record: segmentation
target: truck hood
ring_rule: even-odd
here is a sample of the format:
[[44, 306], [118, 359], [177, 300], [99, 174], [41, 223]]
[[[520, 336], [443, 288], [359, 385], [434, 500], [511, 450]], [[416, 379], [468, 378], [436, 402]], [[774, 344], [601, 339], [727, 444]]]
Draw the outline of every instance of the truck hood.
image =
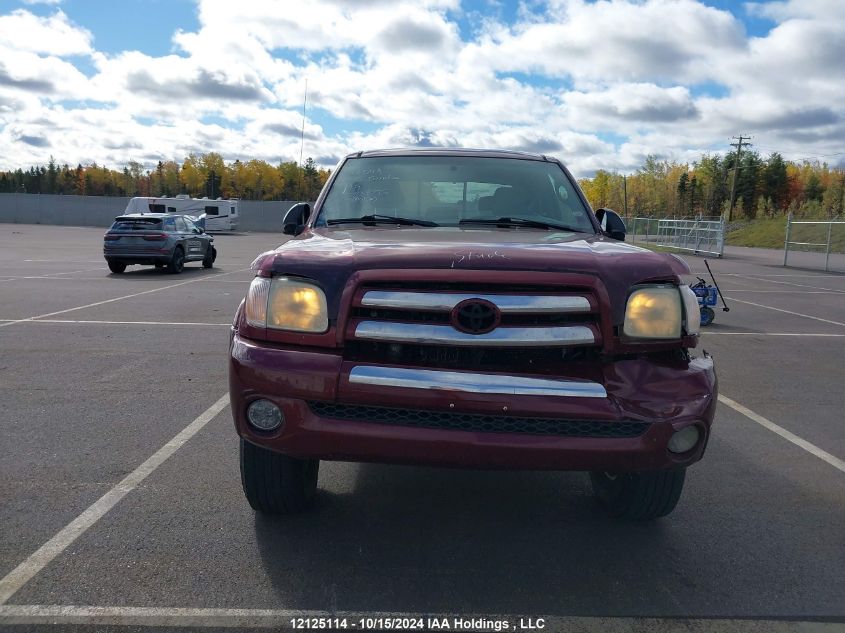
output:
[[328, 228], [312, 229], [257, 258], [252, 266], [262, 274], [302, 276], [317, 281], [326, 291], [331, 315], [336, 317], [338, 300], [350, 275], [357, 271], [372, 269], [450, 269], [567, 272], [598, 276], [605, 285], [614, 308], [614, 323], [622, 321], [627, 293], [632, 285], [650, 281], [680, 281], [680, 276], [690, 272], [687, 263], [674, 255], [654, 252], [597, 235], [518, 228], [469, 228], [447, 227], [427, 228], [364, 227], [351, 230]]

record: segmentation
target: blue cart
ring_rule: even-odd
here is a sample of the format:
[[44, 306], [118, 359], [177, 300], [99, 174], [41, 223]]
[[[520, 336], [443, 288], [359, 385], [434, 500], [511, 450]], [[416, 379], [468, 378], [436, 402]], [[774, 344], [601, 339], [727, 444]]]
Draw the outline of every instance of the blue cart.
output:
[[718, 304], [718, 298], [721, 298], [724, 306], [723, 311], [728, 312], [730, 309], [726, 304], [706, 259], [704, 262], [713, 281], [713, 285], [709, 285], [704, 278], [698, 277], [698, 283], [690, 287], [697, 297], [700, 308], [700, 320], [701, 326], [708, 326], [715, 320], [715, 311], [712, 309]]

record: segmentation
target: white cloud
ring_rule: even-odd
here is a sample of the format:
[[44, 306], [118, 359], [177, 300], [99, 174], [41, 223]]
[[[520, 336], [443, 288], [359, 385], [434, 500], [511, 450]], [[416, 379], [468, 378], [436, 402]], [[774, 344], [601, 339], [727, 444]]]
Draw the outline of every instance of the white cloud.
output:
[[48, 17], [40, 17], [24, 10], [20, 9], [0, 17], [0, 44], [16, 50], [57, 56], [84, 55], [92, 52], [90, 32], [71, 23], [66, 15], [61, 10]]
[[[44, 19], [21, 9], [0, 18], [0, 141], [11, 150], [0, 157], [2, 168], [44, 162], [50, 153], [65, 161], [94, 160], [120, 165], [130, 158], [148, 163], [182, 156], [189, 151], [218, 151], [226, 158], [298, 159], [303, 89], [308, 80], [309, 106], [305, 130], [307, 153], [329, 166], [347, 151], [397, 145], [502, 146], [558, 155], [580, 176], [600, 168], [635, 169], [647, 153], [687, 161], [705, 150], [727, 150], [730, 135], [753, 132], [761, 145], [799, 151], [797, 157], [841, 151], [845, 128], [845, 4], [836, 0], [806, 0], [746, 5], [744, 11], [774, 23], [767, 35], [750, 37], [738, 16], [693, 0], [555, 0], [521, 3], [517, 22], [501, 23], [498, 11], [467, 14], [457, 0], [316, 0], [309, 2], [198, 0], [199, 29], [192, 33], [173, 27], [174, 52], [160, 57], [136, 50], [107, 55], [92, 48], [92, 35], [59, 11]], [[73, 66], [71, 55], [88, 55], [97, 71], [89, 80]]]

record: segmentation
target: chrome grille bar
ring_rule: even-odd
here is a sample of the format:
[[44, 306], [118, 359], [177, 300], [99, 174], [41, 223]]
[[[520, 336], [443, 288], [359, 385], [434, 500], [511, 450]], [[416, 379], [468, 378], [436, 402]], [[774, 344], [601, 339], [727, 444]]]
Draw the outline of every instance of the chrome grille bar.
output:
[[475, 335], [461, 332], [449, 325], [442, 325], [373, 321], [360, 321], [354, 331], [355, 338], [360, 339], [419, 344], [444, 344], [460, 346], [519, 347], [587, 345], [596, 343], [596, 338], [592, 329], [583, 325], [547, 327], [501, 327], [487, 333]]
[[591, 309], [589, 300], [583, 296], [525, 295], [510, 295], [486, 294], [409, 292], [394, 291], [367, 291], [361, 301], [361, 306], [400, 309], [409, 309], [449, 311], [462, 301], [469, 299], [483, 299], [496, 305], [502, 313], [529, 313], [533, 314], [552, 313], [560, 314], [569, 313], [589, 313]]
[[589, 381], [578, 381], [534, 378], [514, 376], [431, 370], [368, 366], [357, 366], [352, 368], [349, 377], [349, 383], [431, 390], [439, 390], [486, 394], [522, 395], [601, 398], [607, 398], [606, 390], [601, 384]]

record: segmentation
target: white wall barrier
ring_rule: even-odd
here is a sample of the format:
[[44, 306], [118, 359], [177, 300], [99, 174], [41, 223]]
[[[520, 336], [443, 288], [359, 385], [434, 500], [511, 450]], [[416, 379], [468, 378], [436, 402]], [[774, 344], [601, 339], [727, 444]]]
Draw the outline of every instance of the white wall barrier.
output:
[[[126, 207], [129, 198], [122, 197], [61, 195], [12, 193], [2, 193], [0, 197], [0, 223], [107, 227], [111, 225], [115, 216], [120, 215]], [[248, 231], [281, 233], [284, 214], [297, 201], [261, 201], [241, 200], [239, 205], [240, 211], [240, 223], [239, 230]]]

